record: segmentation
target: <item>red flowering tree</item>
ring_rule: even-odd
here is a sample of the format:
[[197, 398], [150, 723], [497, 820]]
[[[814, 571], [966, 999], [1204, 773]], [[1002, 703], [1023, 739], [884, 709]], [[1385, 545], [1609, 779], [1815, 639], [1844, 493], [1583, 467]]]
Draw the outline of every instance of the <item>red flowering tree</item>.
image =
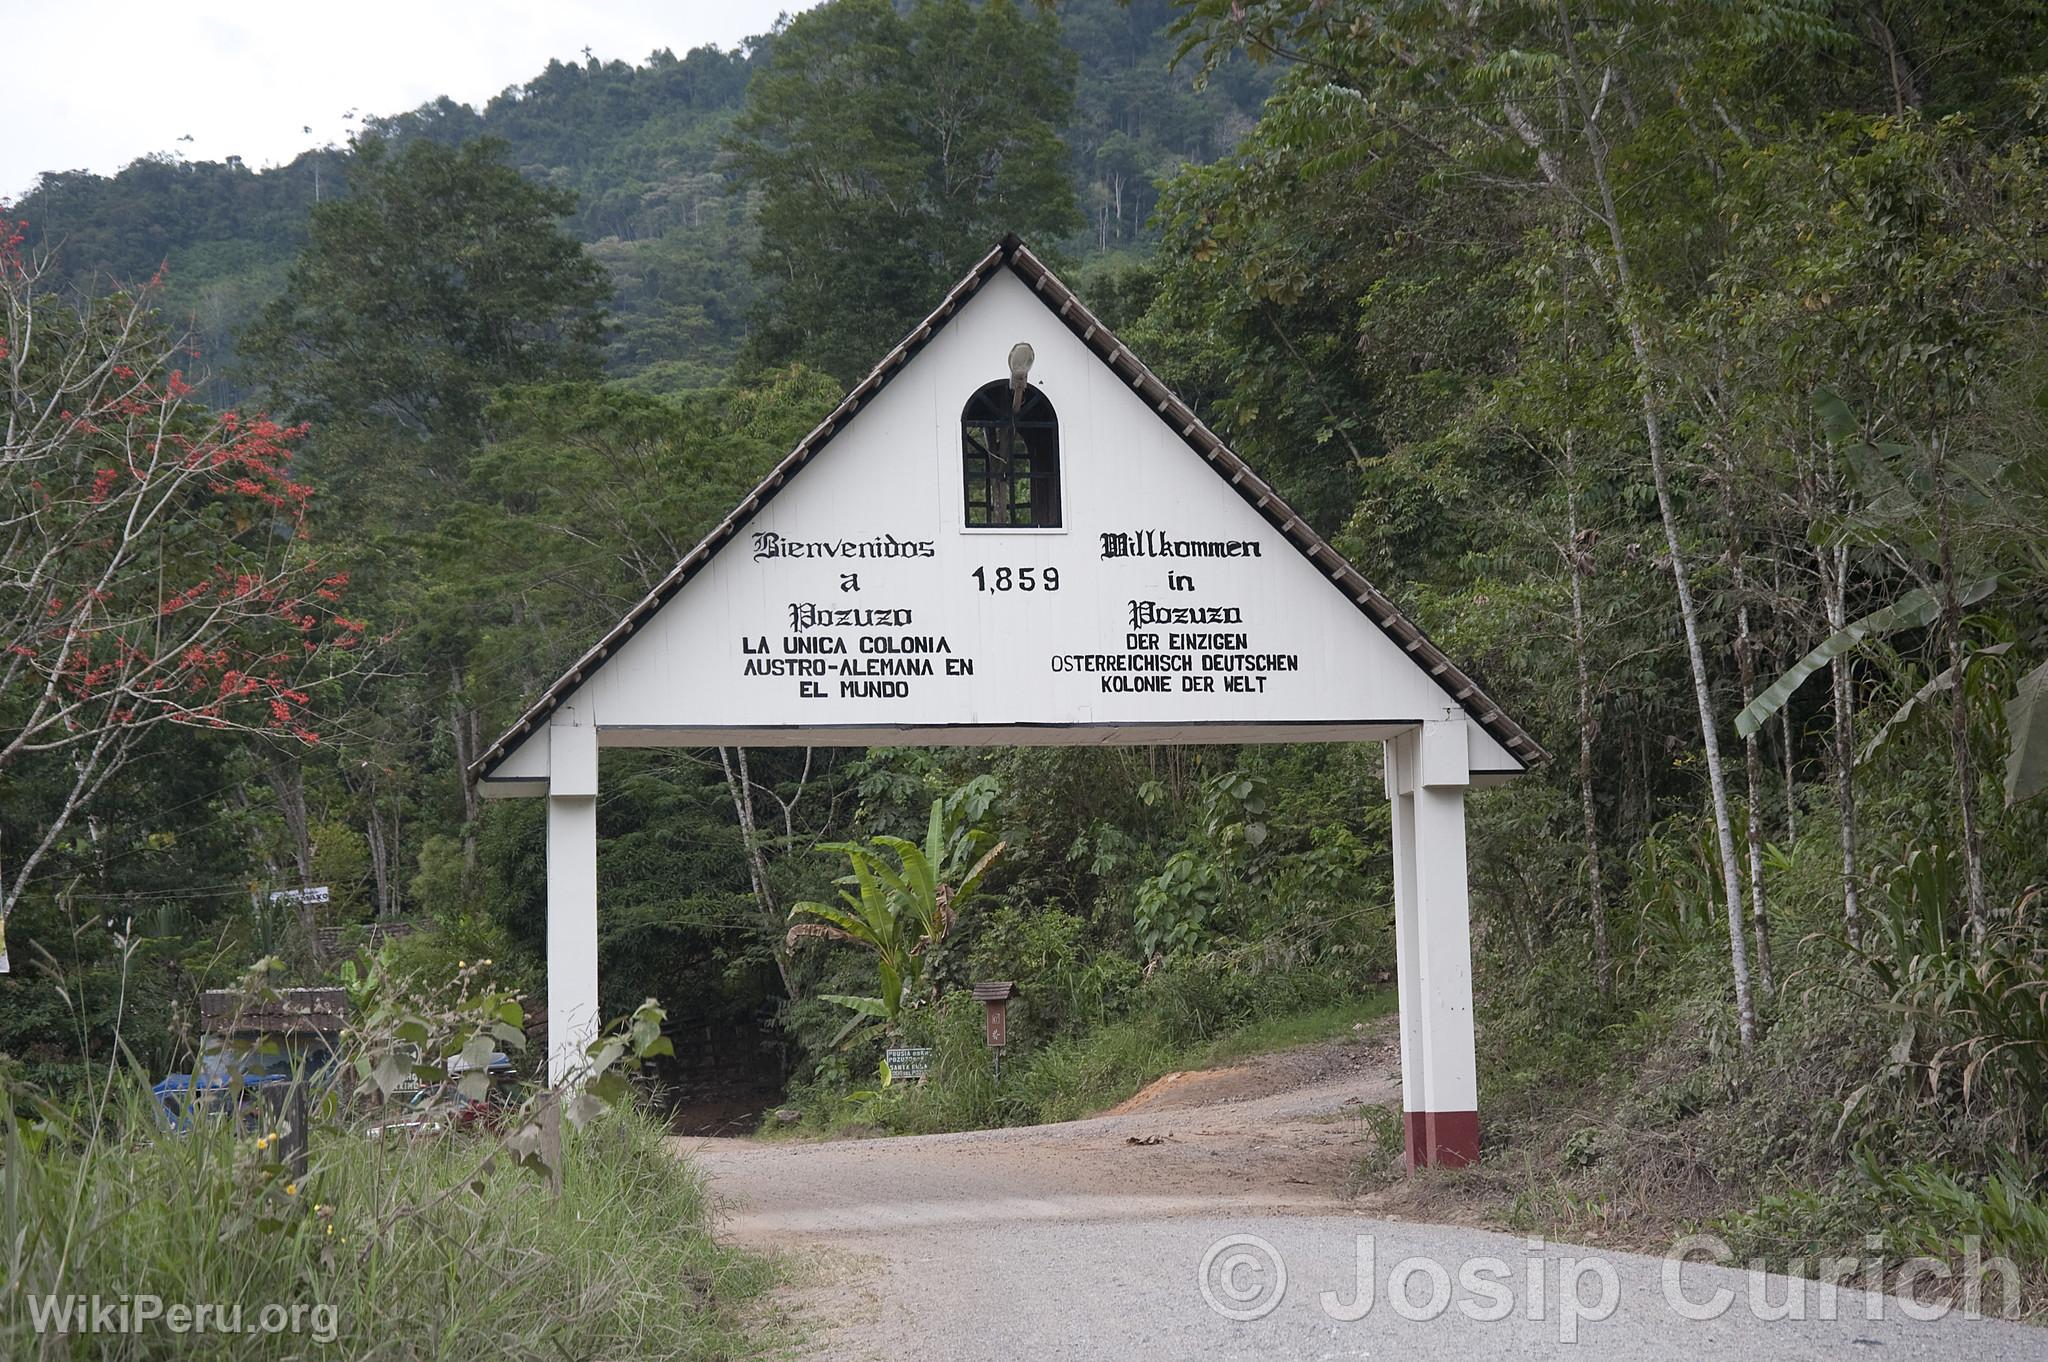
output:
[[38, 286], [42, 265], [23, 250], [17, 224], [0, 229], [0, 659], [0, 798], [32, 789], [43, 813], [14, 846], [0, 845], [0, 924], [33, 880], [39, 865], [114, 773], [143, 752], [148, 735], [163, 723], [263, 732], [297, 745], [318, 743], [312, 696], [319, 683], [354, 667], [364, 625], [340, 612], [345, 577], [324, 568], [303, 535], [309, 490], [291, 477], [291, 446], [302, 431], [230, 412], [212, 413], [194, 401], [180, 366], [189, 356], [158, 328], [149, 289], [70, 302]]

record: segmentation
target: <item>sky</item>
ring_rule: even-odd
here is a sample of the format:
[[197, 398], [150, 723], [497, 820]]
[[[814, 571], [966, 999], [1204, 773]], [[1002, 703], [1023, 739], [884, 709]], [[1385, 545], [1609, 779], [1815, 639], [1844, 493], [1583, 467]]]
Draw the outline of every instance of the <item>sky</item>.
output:
[[151, 153], [176, 153], [195, 161], [240, 156], [253, 167], [282, 163], [311, 146], [344, 143], [364, 115], [403, 113], [441, 94], [473, 105], [538, 73], [550, 58], [579, 61], [586, 46], [598, 59], [637, 62], [661, 46], [676, 52], [711, 43], [726, 49], [771, 28], [780, 12], [805, 8], [805, 0], [195, 0], [175, 6], [139, 0], [0, 0], [0, 29], [10, 38], [6, 80], [11, 114], [0, 137], [0, 199], [19, 197], [46, 170], [84, 169], [106, 174]]

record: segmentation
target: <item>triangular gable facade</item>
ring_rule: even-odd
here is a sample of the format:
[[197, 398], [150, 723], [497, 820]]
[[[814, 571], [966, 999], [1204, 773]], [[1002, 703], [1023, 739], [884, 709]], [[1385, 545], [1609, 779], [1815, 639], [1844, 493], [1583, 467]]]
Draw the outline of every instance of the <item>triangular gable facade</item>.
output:
[[[1378, 739], [1461, 712], [1471, 719], [1469, 765], [1475, 781], [1512, 776], [1543, 755], [1537, 743], [1231, 452], [1014, 237], [997, 246], [667, 578], [588, 651], [472, 767], [486, 794], [536, 794], [547, 790], [550, 724], [593, 725], [601, 745], [1045, 744]], [[1057, 527], [990, 528], [970, 526], [961, 419], [975, 393], [1010, 376], [1008, 358], [1020, 343], [1031, 346], [1030, 384], [1058, 421]]]

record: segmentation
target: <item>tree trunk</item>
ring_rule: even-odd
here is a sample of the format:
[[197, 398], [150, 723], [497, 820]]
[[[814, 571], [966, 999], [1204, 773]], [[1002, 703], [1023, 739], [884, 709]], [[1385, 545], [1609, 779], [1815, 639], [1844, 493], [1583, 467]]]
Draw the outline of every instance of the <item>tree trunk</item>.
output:
[[[1780, 707], [1779, 714], [1783, 770], [1785, 838], [1788, 846], [1796, 843], [1798, 819], [1795, 767], [1796, 751], [1790, 704]], [[1780, 558], [1774, 557], [1772, 562], [1773, 594], [1777, 601], [1782, 602], [1784, 597]]]
[[397, 868], [397, 838], [394, 827], [385, 827], [381, 802], [377, 797], [377, 787], [374, 783], [369, 792], [369, 812], [362, 821], [362, 831], [371, 849], [371, 881], [377, 885], [377, 922], [386, 922], [397, 915], [397, 888], [393, 883], [393, 873]]
[[391, 916], [392, 900], [390, 876], [390, 858], [391, 854], [381, 816], [373, 798], [365, 822], [366, 840], [369, 852], [373, 877], [376, 919], [381, 922]]
[[[1860, 898], [1854, 772], [1855, 759], [1854, 698], [1848, 656], [1840, 655], [1830, 661], [1831, 703], [1834, 718], [1833, 751], [1839, 826], [1845, 938], [1852, 947], [1860, 941]], [[1831, 633], [1840, 631], [1847, 623], [1848, 546], [1840, 545], [1831, 550], [1815, 549], [1823, 580], [1824, 607]]]
[[313, 847], [310, 836], [310, 815], [305, 796], [303, 762], [296, 753], [266, 752], [265, 757], [265, 772], [284, 822], [298, 887], [311, 884], [313, 873]]
[[[1658, 393], [1658, 378], [1648, 334], [1640, 315], [1628, 248], [1609, 171], [1605, 138], [1579, 72], [1576, 46], [1568, 20], [1562, 30], [1568, 74], [1578, 102], [1577, 133], [1584, 141], [1599, 198], [1599, 211], [1591, 213], [1541, 132], [1515, 103], [1502, 106], [1509, 126], [1535, 154], [1546, 181], [1557, 191], [1568, 212], [1588, 215], [1605, 228], [1612, 254], [1606, 261], [1584, 241], [1580, 243], [1596, 279], [1609, 290], [1610, 308], [1627, 335], [1636, 372], [1639, 402], [1661, 522], [1669, 553], [1693, 683], [1712, 800], [1726, 904], [1739, 1040], [1744, 1055], [1753, 1049], [1756, 1025], [1743, 920], [1742, 871], [1735, 844], [1698, 615], [1671, 493]], [[1557, 94], [1561, 121], [1570, 124], [1563, 85]]]
[[1647, 339], [1640, 324], [1631, 320], [1628, 328], [1640, 373], [1643, 415], [1658, 506], [1668, 548], [1688, 654], [1709, 782], [1725, 897], [1740, 1046], [1746, 1054], [1754, 1045], [1755, 1017], [1743, 921], [1742, 872], [1735, 845], [1727, 788], [1698, 616], [1669, 486], [1660, 421], [1651, 389], [1651, 367]]
[[1951, 741], [1962, 828], [1967, 890], [1966, 923], [1974, 948], [1981, 949], [1987, 923], [1987, 904], [1984, 884], [1980, 836], [1976, 815], [1976, 779], [1968, 732], [1967, 689], [1960, 626], [1961, 613], [1953, 558], [1952, 507], [1945, 483], [1945, 437], [1937, 431], [1931, 442], [1933, 487], [1937, 510], [1937, 547], [1941, 580], [1941, 623], [1951, 678]]
[[463, 682], [460, 668], [451, 667], [450, 718], [463, 799], [464, 817], [462, 844], [465, 871], [474, 871], [476, 862], [476, 828], [481, 812], [479, 791], [470, 769], [480, 748], [479, 717], [475, 709], [462, 700]]
[[1780, 709], [1781, 746], [1783, 762], [1784, 808], [1786, 839], [1788, 844], [1797, 842], [1797, 789], [1796, 785], [1794, 737], [1789, 705]]
[[90, 803], [107, 781], [128, 762], [140, 729], [108, 725], [94, 739], [91, 749], [73, 760], [74, 781], [56, 817], [52, 819], [21, 865], [12, 871], [12, 878], [0, 884], [0, 923], [4, 923], [31, 884], [37, 868], [71, 824]]
[[[1765, 892], [1762, 826], [1763, 816], [1763, 767], [1759, 734], [1754, 731], [1743, 741], [1747, 784], [1746, 837], [1751, 909], [1751, 928], [1754, 935], [1756, 975], [1759, 988], [1768, 997], [1774, 990]], [[1735, 650], [1741, 694], [1746, 697], [1756, 693], [1756, 673], [1742, 550], [1735, 501], [1735, 465], [1731, 456], [1725, 459], [1724, 505], [1732, 585], [1737, 599], [1737, 633]]]
[[[1766, 900], [1762, 828], [1763, 818], [1763, 767], [1758, 736], [1753, 732], [1745, 741], [1745, 757], [1748, 793], [1746, 831], [1751, 897], [1751, 926], [1755, 941], [1757, 982], [1767, 997], [1776, 989], [1773, 974]], [[1753, 674], [1742, 679], [1744, 694], [1752, 693]], [[1746, 620], [1740, 620], [1739, 629], [1746, 649], [1748, 629]]]
[[1756, 1024], [1743, 922], [1742, 870], [1736, 850], [1699, 619], [1672, 498], [1657, 391], [1657, 376], [1647, 332], [1637, 313], [1631, 268], [1606, 161], [1604, 138], [1589, 117], [1583, 124], [1613, 254], [1616, 296], [1637, 372], [1640, 406], [1656, 496], [1681, 615], [1707, 767], [1727, 909], [1728, 929], [1740, 1044], [1745, 1055], [1754, 1047]]
[[376, 919], [381, 922], [394, 916], [398, 907], [394, 877], [401, 830], [396, 813], [388, 827], [384, 819], [377, 769], [372, 761], [359, 761], [360, 775], [352, 776], [345, 767], [342, 775], [352, 794], [361, 801], [364, 830], [372, 874]]
[[[754, 813], [751, 794], [752, 786], [745, 749], [720, 747], [717, 754], [741, 830], [747, 854], [751, 888], [762, 923], [769, 936], [771, 952], [787, 996], [794, 1001], [802, 996], [794, 975], [786, 943], [785, 924], [776, 904]], [[735, 772], [734, 752], [737, 756], [737, 768]]]
[[1566, 427], [1564, 443], [1567, 490], [1567, 563], [1571, 589], [1572, 642], [1576, 677], [1579, 740], [1578, 770], [1585, 841], [1596, 985], [1603, 999], [1611, 996], [1613, 983], [1593, 776], [1593, 753], [1597, 730], [1593, 713], [1587, 656], [1583, 581], [1591, 548], [1580, 548], [1574, 428]]

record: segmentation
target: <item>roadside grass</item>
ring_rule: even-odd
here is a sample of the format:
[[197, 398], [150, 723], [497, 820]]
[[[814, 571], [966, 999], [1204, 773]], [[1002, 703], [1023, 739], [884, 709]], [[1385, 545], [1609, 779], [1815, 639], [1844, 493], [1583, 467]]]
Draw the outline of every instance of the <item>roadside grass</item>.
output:
[[[1890, 1289], [1905, 1261], [1924, 1255], [1959, 1273], [1970, 1259], [2009, 1258], [2014, 1270], [1987, 1274], [1984, 1309], [2048, 1322], [2048, 1193], [2038, 1166], [2002, 1153], [1967, 1161], [1962, 1155], [1982, 1134], [1934, 1109], [1902, 1081], [1888, 1095], [1880, 1081], [1897, 1038], [1897, 1021], [1875, 1005], [1788, 921], [1781, 926], [1780, 967], [1800, 984], [1765, 1001], [1762, 1034], [1752, 1055], [1743, 1058], [1728, 1032], [1724, 942], [1669, 956], [1603, 1006], [1589, 978], [1551, 957], [1509, 972], [1494, 968], [1478, 1015], [1483, 1158], [1473, 1169], [1405, 1171], [1399, 1111], [1386, 1107], [1364, 1123], [1378, 1129], [1347, 1188], [1369, 1212], [1466, 1223], [1657, 1254], [1691, 1233], [1715, 1236], [1737, 1264], [1812, 1277], [1830, 1257], [1873, 1266], [1868, 1286]], [[1959, 1300], [1960, 1280], [1938, 1289]]]
[[1396, 1012], [1399, 1002], [1393, 986], [1386, 986], [1352, 1000], [1304, 1011], [1262, 1018], [1215, 1038], [1187, 1067], [1205, 1067], [1320, 1042], [1342, 1036], [1361, 1024], [1368, 1024]]
[[762, 1133], [803, 1137], [939, 1132], [1055, 1122], [1082, 1118], [1118, 1105], [1166, 1073], [1211, 1067], [1342, 1036], [1393, 1011], [1397, 1003], [1391, 986], [1360, 994], [1347, 981], [1306, 974], [1267, 980], [1262, 986], [1216, 988], [1171, 977], [1154, 979], [1126, 1015], [1093, 1029], [1030, 1043], [1005, 1058], [1000, 1082], [982, 1034], [982, 1006], [963, 993], [949, 996], [917, 1018], [904, 1043], [931, 1046], [931, 1076], [923, 1084], [898, 1082], [841, 1092], [817, 1087], [791, 1095], [803, 1118], [796, 1126], [768, 1125]]
[[[75, 1106], [57, 1107], [13, 1086], [0, 1114], [0, 1356], [149, 1359], [193, 1353], [259, 1359], [323, 1355], [392, 1360], [654, 1356], [710, 1360], [753, 1354], [756, 1344], [741, 1305], [768, 1285], [768, 1265], [713, 1243], [700, 1177], [668, 1149], [658, 1122], [624, 1102], [584, 1128], [565, 1128], [560, 1194], [481, 1134], [377, 1141], [340, 1119], [313, 1119], [306, 1175], [296, 1179], [261, 1133], [207, 1120], [182, 1135], [163, 1131], [142, 1080], [117, 1076]], [[167, 1317], [118, 1332], [91, 1331], [92, 1297], [240, 1311], [236, 1334], [175, 1332]], [[83, 1297], [85, 1324], [38, 1328], [33, 1301]]]

